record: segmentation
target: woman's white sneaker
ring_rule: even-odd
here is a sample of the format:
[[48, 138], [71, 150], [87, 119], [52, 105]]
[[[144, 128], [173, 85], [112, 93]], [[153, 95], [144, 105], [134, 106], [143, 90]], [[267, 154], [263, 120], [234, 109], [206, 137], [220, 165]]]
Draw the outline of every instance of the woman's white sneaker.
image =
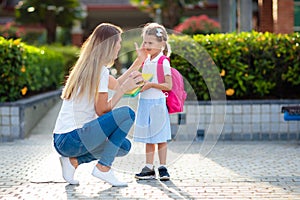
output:
[[126, 187], [129, 185], [125, 182], [122, 182], [120, 181], [115, 177], [113, 172], [111, 168], [108, 172], [103, 172], [101, 171], [95, 166], [92, 172], [92, 175], [112, 185], [112, 186], [119, 187]]
[[62, 169], [62, 173], [64, 180], [73, 185], [75, 185], [79, 184], [79, 181], [78, 180], [74, 180], [75, 168], [71, 163], [69, 157], [59, 157]]

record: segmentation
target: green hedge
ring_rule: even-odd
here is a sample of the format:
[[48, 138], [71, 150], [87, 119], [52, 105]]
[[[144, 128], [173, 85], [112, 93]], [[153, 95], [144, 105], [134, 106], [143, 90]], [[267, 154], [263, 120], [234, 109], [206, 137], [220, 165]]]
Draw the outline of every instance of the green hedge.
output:
[[[278, 34], [251, 32], [244, 33], [216, 34], [206, 35], [182, 36], [170, 35], [170, 43], [172, 50], [171, 61], [173, 67], [177, 68], [185, 77], [187, 85], [191, 85], [191, 87], [187, 87], [188, 93], [188, 99], [208, 100], [217, 98], [225, 92], [228, 99], [281, 99], [300, 98], [300, 33], [288, 34]], [[39, 48], [27, 45], [17, 40], [6, 40], [0, 36], [0, 102], [12, 101], [37, 93], [58, 88], [63, 85], [64, 77], [76, 60], [78, 55], [79, 49], [74, 47], [48, 46]]]
[[65, 63], [62, 55], [46, 48], [39, 48], [27, 45], [19, 40], [7, 40], [0, 36], [0, 77], [1, 75], [0, 84], [0, 102], [5, 102], [14, 101], [33, 94], [55, 89], [59, 88], [63, 81]]
[[[180, 71], [192, 86], [197, 96], [198, 100], [207, 100], [211, 98], [212, 91], [220, 89], [218, 85], [213, 86], [214, 80], [207, 78], [203, 78], [204, 74], [209, 72], [214, 66], [207, 57], [203, 49], [210, 55], [211, 59], [217, 67], [222, 78], [228, 99], [275, 99], [300, 98], [300, 33], [286, 34], [277, 34], [253, 32], [244, 32], [240, 33], [201, 35], [194, 35], [193, 39], [186, 36], [171, 36], [170, 42], [172, 49], [176, 49], [176, 52], [185, 52], [180, 55], [172, 53], [172, 65]], [[194, 70], [193, 66], [199, 66], [200, 72]], [[193, 62], [187, 62], [187, 57], [192, 57]], [[210, 88], [209, 92], [206, 85]]]
[[44, 46], [42, 47], [57, 52], [55, 53], [59, 53], [63, 55], [64, 65], [64, 76], [68, 76], [69, 73], [71, 69], [77, 60], [80, 52], [80, 50], [78, 47], [74, 46], [65, 46], [54, 44], [55, 45], [50, 45]]

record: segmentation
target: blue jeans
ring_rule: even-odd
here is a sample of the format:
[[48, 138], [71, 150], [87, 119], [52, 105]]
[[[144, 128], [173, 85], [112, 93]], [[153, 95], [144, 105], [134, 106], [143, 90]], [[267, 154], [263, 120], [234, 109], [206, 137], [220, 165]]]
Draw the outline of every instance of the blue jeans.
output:
[[78, 161], [78, 164], [87, 163], [98, 159], [98, 163], [105, 166], [111, 166], [116, 156], [123, 156], [127, 155], [131, 148], [131, 143], [126, 137], [135, 119], [135, 112], [127, 106], [115, 109], [105, 114], [90, 122], [86, 123], [83, 127], [64, 134], [58, 134], [54, 133], [54, 147], [59, 154], [66, 157], [76, 157]]

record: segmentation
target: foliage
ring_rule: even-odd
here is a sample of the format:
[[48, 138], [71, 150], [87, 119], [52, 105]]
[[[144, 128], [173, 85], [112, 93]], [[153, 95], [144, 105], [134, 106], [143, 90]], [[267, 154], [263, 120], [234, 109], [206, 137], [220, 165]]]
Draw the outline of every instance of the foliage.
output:
[[14, 39], [7, 40], [0, 36], [0, 77], [1, 75], [0, 84], [0, 102], [14, 101], [32, 94], [49, 90], [56, 89], [61, 85], [63, 78], [64, 61], [62, 55], [53, 51], [43, 48], [38, 48], [21, 43], [20, 39], [12, 40]]
[[45, 48], [49, 50], [53, 51], [57, 53], [62, 54], [64, 62], [64, 76], [66, 77], [69, 73], [69, 72], [75, 63], [77, 61], [80, 50], [78, 47], [74, 46], [64, 46], [57, 44], [53, 44], [55, 45], [47, 45], [42, 47]]
[[216, 33], [220, 32], [220, 24], [216, 21], [210, 18], [206, 15], [200, 15], [198, 16], [193, 16], [189, 18], [188, 18], [178, 25], [174, 27], [174, 30], [181, 33], [190, 35], [199, 34], [207, 34]]
[[[161, 14], [162, 22], [158, 22], [158, 23], [162, 23], [166, 28], [172, 28], [179, 23], [180, 17], [181, 17], [186, 6], [189, 5], [196, 4], [200, 2], [199, 0], [184, 0], [186, 1], [178, 0], [130, 0], [131, 4], [137, 7], [141, 10], [147, 13], [152, 17], [153, 21], [158, 21], [154, 18], [157, 18], [157, 14]], [[158, 9], [160, 9], [161, 13], [157, 13]], [[205, 2], [204, 0], [201, 1]]]
[[[192, 100], [203, 99], [207, 100], [211, 97], [213, 99], [219, 99], [217, 94], [222, 94], [222, 82], [220, 82], [219, 74], [213, 61], [210, 56], [207, 52], [206, 49], [199, 45], [190, 37], [186, 35], [184, 36], [179, 36], [171, 35], [169, 42], [172, 48], [171, 61], [171, 65], [179, 71], [183, 76], [185, 78], [186, 88], [188, 95], [187, 99]], [[186, 86], [190, 85], [190, 87]]]
[[24, 42], [28, 44], [35, 45], [39, 45], [46, 44], [46, 31], [44, 29], [36, 30], [29, 30], [25, 29], [25, 34], [19, 38], [23, 39], [22, 40], [22, 42]]
[[4, 25], [5, 26], [0, 26], [0, 35], [5, 38], [8, 39], [17, 39], [24, 36], [25, 32], [24, 28], [18, 27], [17, 28], [13, 22], [9, 22]]
[[[226, 34], [196, 35], [192, 38], [205, 49], [219, 70], [219, 75], [223, 80], [226, 94], [228, 99], [265, 99], [300, 98], [300, 33], [286, 34], [258, 33], [259, 32], [244, 32], [239, 34], [235, 33]], [[172, 63], [187, 79], [194, 89], [197, 95], [198, 100], [210, 100], [212, 92], [207, 89], [216, 90], [218, 88], [213, 87], [204, 81], [203, 74], [204, 70], [208, 73], [211, 69], [205, 67], [214, 65], [209, 65], [209, 59], [205, 62], [204, 57], [203, 50], [196, 45], [188, 45], [183, 42], [192, 39], [186, 36], [172, 36], [170, 42], [172, 49], [180, 50], [184, 52], [180, 55], [172, 54]], [[193, 66], [201, 66], [202, 71], [199, 77], [199, 72], [193, 70]], [[197, 63], [191, 63], [186, 60], [189, 56], [194, 58]]]
[[21, 38], [23, 42], [25, 42], [31, 44], [40, 44], [45, 43], [45, 39], [43, 38], [44, 34], [44, 29], [38, 28], [31, 28], [22, 26], [18, 26], [15, 22], [9, 22], [2, 26], [0, 26], [0, 36], [1, 36], [7, 39], [16, 39]]
[[[185, 79], [188, 91], [188, 100], [205, 100], [216, 99], [220, 93], [225, 93], [228, 99], [277, 99], [300, 98], [300, 33], [286, 34], [259, 33], [254, 32], [203, 35], [201, 34], [191, 37], [187, 35], [180, 36], [176, 35], [170, 35], [170, 44], [172, 48], [171, 61], [172, 66], [180, 71]], [[46, 46], [38, 48], [24, 44], [19, 39], [15, 40], [11, 39], [7, 40], [0, 36], [0, 102], [13, 101], [35, 93], [60, 87], [63, 83], [63, 78], [77, 59], [79, 49], [75, 47], [52, 46]], [[134, 53], [133, 42], [127, 42], [122, 49], [122, 54]], [[136, 41], [139, 36], [132, 35], [132, 40]], [[131, 63], [126, 58], [126, 63]], [[221, 85], [219, 80], [223, 81]], [[126, 37], [123, 41], [127, 41]]]
[[66, 0], [62, 1], [52, 0], [47, 0], [42, 2], [39, 0], [25, 0], [20, 2], [16, 9], [16, 19], [18, 23], [25, 24], [33, 24], [37, 23], [42, 25], [46, 28], [47, 32], [47, 42], [51, 43], [55, 42], [56, 32], [56, 28], [57, 26], [69, 28], [72, 27], [74, 20], [80, 20], [84, 18], [84, 10], [81, 8], [78, 0]]

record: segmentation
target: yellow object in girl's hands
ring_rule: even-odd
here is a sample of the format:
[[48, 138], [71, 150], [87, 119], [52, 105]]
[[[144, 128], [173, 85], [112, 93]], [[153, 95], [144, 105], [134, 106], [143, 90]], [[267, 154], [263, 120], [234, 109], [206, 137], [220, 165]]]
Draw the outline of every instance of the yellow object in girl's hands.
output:
[[[124, 94], [124, 97], [134, 97], [138, 95], [143, 85], [141, 86], [140, 86], [130, 91], [129, 91]], [[153, 74], [144, 74], [143, 72], [142, 76], [145, 81], [151, 81], [153, 77]]]

